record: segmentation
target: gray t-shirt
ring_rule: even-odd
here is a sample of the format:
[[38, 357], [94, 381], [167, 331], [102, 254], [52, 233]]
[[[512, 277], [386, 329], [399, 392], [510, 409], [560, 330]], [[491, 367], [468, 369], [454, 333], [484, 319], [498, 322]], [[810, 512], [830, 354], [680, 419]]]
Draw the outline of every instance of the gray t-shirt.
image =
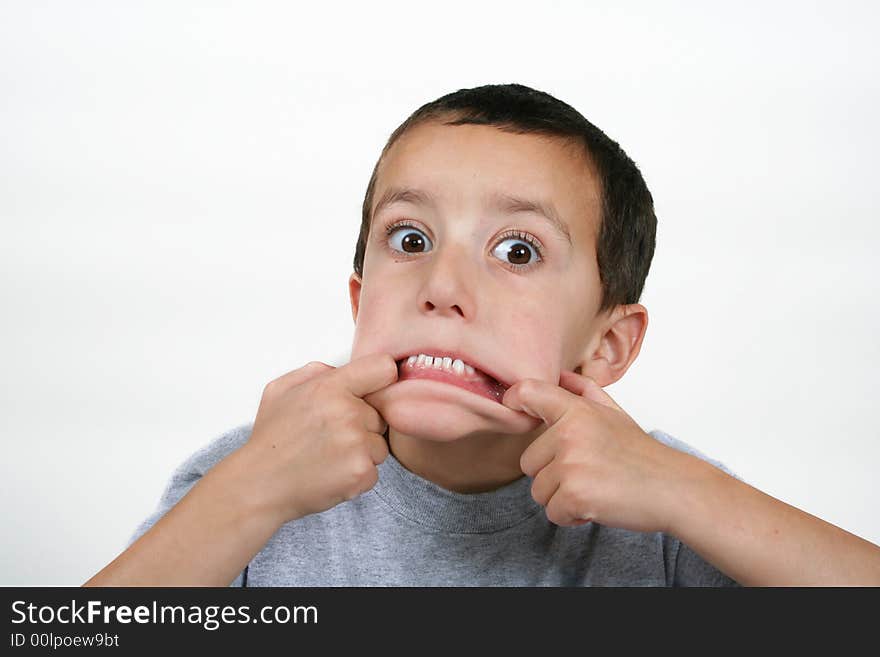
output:
[[[379, 467], [379, 480], [370, 491], [330, 509], [283, 524], [230, 586], [739, 586], [670, 534], [636, 532], [589, 523], [571, 528], [554, 525], [531, 496], [532, 479], [526, 476], [489, 493], [465, 494], [449, 491], [407, 470], [392, 454]], [[174, 471], [154, 513], [141, 523], [128, 542], [129, 547], [185, 495], [202, 475], [249, 439], [254, 423], [248, 423], [225, 433], [191, 455]], [[692, 454], [734, 476], [726, 467], [662, 431], [654, 430], [649, 435], [673, 448]]]

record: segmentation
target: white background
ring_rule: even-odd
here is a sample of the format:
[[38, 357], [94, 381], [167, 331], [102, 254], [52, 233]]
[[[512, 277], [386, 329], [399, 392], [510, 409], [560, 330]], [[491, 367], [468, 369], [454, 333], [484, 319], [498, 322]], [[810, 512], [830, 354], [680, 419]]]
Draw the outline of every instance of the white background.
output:
[[880, 363], [875, 265], [880, 225], [876, 162], [880, 146], [876, 4], [868, 2], [714, 3], [522, 3], [482, 2], [321, 4], [318, 9], [293, 3], [65, 3], [4, 2], [0, 7], [0, 413], [4, 448], [0, 585], [79, 585], [115, 558], [139, 522], [152, 511], [174, 467], [222, 432], [253, 419], [266, 382], [313, 359], [339, 366], [348, 359], [353, 330], [347, 290], [367, 179], [389, 134], [417, 107], [457, 88], [516, 81], [546, 91], [574, 106], [620, 144], [639, 165], [654, 196], [659, 222], [657, 251], [641, 302], [649, 309], [650, 325], [640, 356], [624, 379], [606, 390], [647, 430], [663, 429], [723, 462], [755, 487], [876, 543], [880, 543], [875, 470], [879, 455], [874, 378]]

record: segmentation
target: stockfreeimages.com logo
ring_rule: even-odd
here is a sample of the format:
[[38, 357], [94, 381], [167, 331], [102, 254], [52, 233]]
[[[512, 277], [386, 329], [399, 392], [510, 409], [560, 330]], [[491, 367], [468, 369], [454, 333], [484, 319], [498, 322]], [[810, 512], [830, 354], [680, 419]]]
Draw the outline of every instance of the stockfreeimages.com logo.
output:
[[196, 605], [186, 607], [179, 605], [159, 605], [156, 600], [149, 605], [130, 606], [126, 605], [105, 605], [101, 600], [89, 600], [85, 606], [72, 599], [70, 605], [51, 606], [47, 605], [39, 606], [19, 600], [12, 603], [13, 624], [29, 623], [34, 624], [56, 623], [65, 624], [91, 624], [95, 622], [129, 624], [133, 622], [143, 624], [198, 624], [210, 631], [218, 629], [222, 624], [251, 623], [277, 624], [318, 622], [317, 608], [313, 606], [264, 606], [253, 617], [248, 604], [240, 607], [212, 605], [203, 607]]

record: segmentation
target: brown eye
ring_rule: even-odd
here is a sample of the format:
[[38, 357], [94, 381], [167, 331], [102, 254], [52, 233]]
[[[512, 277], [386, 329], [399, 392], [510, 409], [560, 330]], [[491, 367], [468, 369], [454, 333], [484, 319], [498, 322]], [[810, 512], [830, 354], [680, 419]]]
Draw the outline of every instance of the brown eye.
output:
[[403, 250], [407, 252], [421, 252], [425, 246], [425, 240], [418, 233], [410, 232], [403, 237], [402, 244]]
[[[493, 254], [502, 260], [506, 265], [512, 265], [516, 268], [524, 267], [528, 267], [536, 261], [540, 260], [539, 249], [535, 246], [530, 244], [523, 239], [513, 238], [509, 238], [501, 241], [497, 247], [493, 250]], [[502, 246], [504, 244], [510, 244], [506, 247]], [[534, 250], [535, 256], [531, 255]]]
[[506, 257], [511, 264], [517, 264], [522, 265], [527, 264], [531, 258], [530, 251], [522, 244], [517, 244], [508, 250]]
[[388, 242], [392, 249], [406, 253], [420, 253], [424, 251], [427, 242], [431, 241], [427, 239], [422, 232], [410, 226], [400, 226], [390, 230]]

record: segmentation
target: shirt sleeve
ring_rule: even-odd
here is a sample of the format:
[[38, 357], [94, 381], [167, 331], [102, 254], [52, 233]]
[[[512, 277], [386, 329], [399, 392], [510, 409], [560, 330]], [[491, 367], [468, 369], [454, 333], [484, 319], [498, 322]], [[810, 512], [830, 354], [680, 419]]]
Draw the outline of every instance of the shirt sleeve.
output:
[[706, 561], [684, 543], [677, 541], [678, 547], [673, 574], [672, 587], [737, 587], [742, 586]]
[[[192, 489], [199, 479], [224, 458], [243, 445], [249, 437], [253, 427], [252, 423], [240, 426], [220, 436], [193, 453], [174, 470], [164, 490], [154, 511], [138, 525], [125, 546], [126, 550], [151, 528]], [[230, 587], [242, 587], [247, 567], [231, 582]]]

